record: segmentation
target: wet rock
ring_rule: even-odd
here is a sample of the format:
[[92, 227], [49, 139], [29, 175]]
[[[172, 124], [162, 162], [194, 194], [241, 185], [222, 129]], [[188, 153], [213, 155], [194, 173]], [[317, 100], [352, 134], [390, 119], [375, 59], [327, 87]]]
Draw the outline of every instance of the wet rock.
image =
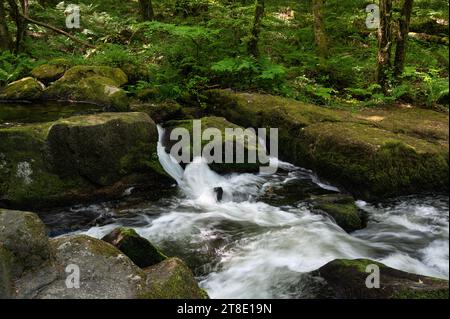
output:
[[99, 66], [77, 66], [68, 70], [62, 77], [47, 88], [43, 95], [46, 99], [62, 100], [66, 100], [91, 103], [100, 105], [111, 108], [118, 111], [127, 111], [129, 102], [125, 91], [119, 87], [123, 85], [129, 80], [121, 69]]
[[[335, 298], [344, 299], [448, 299], [449, 295], [448, 281], [440, 279], [408, 273], [388, 267], [380, 263], [371, 260], [361, 259], [353, 260], [337, 259], [327, 264], [314, 272], [314, 275], [321, 276], [327, 281], [328, 285], [335, 293]], [[366, 284], [367, 277], [373, 272], [372, 268], [366, 268], [370, 265], [374, 265], [380, 269], [380, 287], [369, 289]]]
[[[258, 141], [255, 132], [246, 132], [243, 128], [220, 117], [204, 117], [200, 119], [201, 123], [201, 134], [203, 135], [206, 129], [215, 129], [217, 134], [212, 137], [210, 141], [202, 139], [201, 150], [205, 156], [214, 152], [211, 147], [205, 148], [206, 145], [211, 146], [211, 143], [222, 152], [221, 163], [215, 162], [210, 164], [211, 169], [219, 173], [251, 172], [255, 172], [259, 171], [261, 164], [258, 159], [258, 146], [249, 144], [246, 135], [256, 142]], [[190, 141], [185, 140], [183, 146], [185, 150], [190, 153], [190, 159], [192, 162], [193, 154], [193, 120], [181, 120], [179, 121], [170, 121], [165, 124], [166, 131], [164, 138], [164, 143], [166, 147], [166, 151], [170, 152], [173, 145], [177, 144], [181, 140], [171, 140], [170, 137], [172, 131], [177, 128], [186, 129], [191, 138]], [[225, 163], [225, 157], [227, 146], [233, 149], [234, 157], [232, 163]], [[242, 148], [244, 157], [243, 163], [237, 163], [236, 154], [238, 148]], [[232, 136], [226, 136], [225, 131], [228, 127], [230, 129], [241, 130], [241, 132], [236, 131], [236, 137], [234, 140]], [[251, 153], [256, 154], [254, 163], [248, 160]]]
[[353, 197], [345, 194], [333, 194], [331, 195], [313, 196], [311, 199], [313, 203], [313, 209], [322, 211], [326, 213], [334, 219], [338, 225], [348, 232], [350, 232], [365, 228], [367, 225], [367, 218], [363, 212], [355, 205], [355, 201]]
[[299, 166], [311, 169], [326, 179], [343, 187], [360, 198], [372, 199], [430, 191], [449, 192], [448, 142], [448, 115], [429, 110], [392, 108], [388, 110], [381, 110], [368, 116], [364, 110], [355, 113], [321, 107], [289, 99], [267, 95], [243, 93], [235, 93], [229, 90], [213, 90], [209, 92], [208, 111], [212, 114], [225, 117], [236, 124], [246, 127], [272, 127], [279, 128], [280, 157]]
[[117, 248], [132, 260], [135, 264], [141, 268], [149, 267], [165, 260], [167, 257], [163, 254], [147, 240], [139, 236], [134, 229], [120, 227], [116, 229], [101, 239], [111, 244]]
[[179, 258], [170, 258], [154, 266], [145, 269], [147, 276], [147, 292], [142, 297], [153, 299], [208, 299], [208, 295], [204, 290], [200, 288], [191, 271]]
[[[44, 225], [37, 215], [29, 212], [16, 211], [0, 209], [0, 247], [9, 252], [13, 258], [10, 261], [12, 265], [11, 270], [14, 277], [20, 276], [23, 272], [32, 270], [40, 267], [51, 259], [53, 253], [50, 245], [48, 239]], [[5, 256], [5, 251], [1, 254]], [[4, 262], [8, 261], [1, 258]]]
[[71, 65], [71, 61], [62, 58], [50, 60], [48, 63], [39, 66], [35, 68], [31, 71], [31, 75], [35, 78], [44, 83], [48, 84], [57, 80], [63, 76], [65, 72], [69, 69]]
[[156, 147], [158, 138], [156, 124], [144, 113], [103, 113], [98, 115], [79, 116], [63, 119], [53, 122], [0, 129], [0, 156], [1, 160], [0, 171], [0, 202], [5, 206], [26, 207], [49, 207], [57, 205], [67, 205], [91, 199], [122, 197], [124, 190], [130, 187], [149, 187], [171, 182], [158, 162]]
[[28, 101], [40, 99], [45, 87], [42, 83], [31, 77], [27, 77], [9, 84], [4, 88], [0, 92], [0, 100], [10, 100], [12, 101], [16, 100], [23, 101]]

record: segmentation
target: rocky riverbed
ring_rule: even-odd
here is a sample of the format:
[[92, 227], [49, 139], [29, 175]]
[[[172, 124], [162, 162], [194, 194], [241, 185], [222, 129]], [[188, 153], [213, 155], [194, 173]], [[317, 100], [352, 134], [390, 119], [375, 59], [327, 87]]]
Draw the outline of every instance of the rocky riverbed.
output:
[[[72, 66], [57, 61], [33, 71], [31, 75], [0, 90], [0, 99], [9, 103], [0, 105], [0, 268], [0, 298], [180, 298], [239, 297], [421, 298], [448, 297], [448, 268], [442, 266], [449, 254], [429, 253], [446, 241], [448, 250], [448, 200], [441, 205], [448, 192], [448, 114], [428, 110], [395, 106], [384, 109], [362, 109], [354, 112], [311, 105], [274, 96], [218, 90], [208, 91], [206, 106], [182, 105], [172, 101], [149, 103], [130, 101], [122, 87], [128, 80], [122, 70], [106, 67]], [[195, 118], [222, 131], [227, 127], [279, 128], [280, 158], [291, 163], [280, 162], [280, 172], [269, 176], [259, 175], [251, 164], [208, 166], [199, 159], [184, 167], [176, 166], [167, 155], [167, 133], [176, 126], [191, 129]], [[363, 279], [368, 264], [376, 264], [387, 277], [379, 290], [366, 290]], [[81, 272], [81, 289], [67, 289], [65, 267], [77, 264]], [[382, 210], [379, 206], [393, 198], [407, 204], [407, 208]], [[218, 202], [211, 190], [219, 185], [224, 191], [224, 201]], [[259, 261], [261, 248], [272, 246], [268, 260]], [[423, 256], [414, 252], [414, 246], [423, 249]], [[426, 227], [431, 227], [433, 236], [428, 237]], [[58, 104], [46, 104], [51, 99]], [[156, 122], [162, 126], [158, 132]]]

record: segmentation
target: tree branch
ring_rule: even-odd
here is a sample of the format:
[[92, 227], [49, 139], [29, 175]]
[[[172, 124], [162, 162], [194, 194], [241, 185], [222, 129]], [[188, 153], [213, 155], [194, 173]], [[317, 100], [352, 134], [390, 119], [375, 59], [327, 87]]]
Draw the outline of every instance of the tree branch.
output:
[[20, 14], [24, 19], [33, 24], [41, 26], [56, 32], [64, 35], [68, 37], [75, 42], [76, 42], [84, 46], [91, 48], [96, 48], [95, 46], [83, 41], [80, 39], [72, 35], [65, 31], [39, 21], [33, 19], [21, 13]]

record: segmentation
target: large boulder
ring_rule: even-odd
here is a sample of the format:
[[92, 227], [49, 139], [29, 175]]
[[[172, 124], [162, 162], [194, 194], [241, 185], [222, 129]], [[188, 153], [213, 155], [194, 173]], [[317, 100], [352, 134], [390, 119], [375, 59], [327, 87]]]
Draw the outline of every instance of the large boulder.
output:
[[145, 269], [147, 276], [146, 285], [147, 283], [147, 292], [141, 297], [151, 299], [208, 299], [208, 296], [206, 292], [198, 286], [197, 282], [190, 269], [179, 258], [170, 258], [152, 267]]
[[92, 199], [117, 197], [123, 194], [124, 190], [130, 187], [149, 187], [159, 185], [169, 181], [158, 160], [156, 147], [158, 139], [156, 124], [144, 113], [103, 113], [102, 114], [72, 117], [48, 123], [28, 125], [0, 129], [0, 201], [0, 205], [22, 207], [37, 207], [69, 204]]
[[129, 102], [125, 91], [119, 87], [126, 84], [128, 80], [126, 74], [120, 69], [102, 66], [76, 66], [71, 68], [59, 79], [47, 88], [43, 95], [47, 99], [72, 101], [92, 103], [112, 108], [118, 111], [127, 111]]
[[[257, 172], [261, 165], [258, 154], [260, 148], [256, 145], [249, 144], [247, 137], [251, 137], [257, 144], [258, 138], [255, 132], [247, 131], [243, 128], [235, 124], [228, 121], [224, 118], [210, 116], [197, 119], [201, 124], [201, 135], [203, 135], [207, 129], [216, 129], [219, 135], [212, 137], [210, 136], [204, 139], [200, 136], [201, 140], [201, 151], [204, 156], [214, 153], [211, 148], [205, 148], [206, 145], [213, 145], [222, 151], [221, 162], [213, 161], [210, 166], [215, 171], [219, 173], [248, 172]], [[171, 134], [174, 129], [184, 129], [189, 132], [190, 140], [183, 144], [183, 148], [189, 155], [191, 163], [193, 159], [193, 151], [194, 145], [193, 139], [196, 138], [194, 131], [194, 120], [176, 120], [165, 123], [165, 127], [166, 131], [164, 135], [164, 142], [167, 152], [171, 152], [172, 147], [182, 141], [179, 137], [178, 140], [171, 140]], [[226, 163], [225, 157], [227, 145], [236, 153], [236, 149], [243, 149], [244, 161], [241, 163], [237, 163], [235, 155], [231, 163]], [[226, 134], [226, 129], [234, 129], [236, 133], [235, 137]], [[254, 152], [256, 161], [249, 161], [249, 153]], [[180, 163], [184, 165], [188, 163]]]
[[31, 77], [27, 77], [20, 80], [11, 83], [1, 90], [0, 91], [0, 100], [23, 101], [27, 101], [40, 99], [45, 87], [42, 83], [35, 79]]
[[165, 102], [151, 103], [142, 103], [131, 105], [131, 110], [137, 112], [142, 112], [146, 113], [157, 123], [162, 123], [171, 120], [175, 120], [185, 118], [185, 115], [181, 106], [181, 105], [174, 101], [163, 101]]
[[138, 267], [126, 256], [113, 246], [101, 240], [82, 235], [78, 235], [52, 239], [51, 242], [56, 252], [54, 263], [33, 272], [28, 273], [15, 282], [16, 298], [49, 299], [47, 298], [67, 299], [148, 299], [175, 298], [179, 299], [200, 298], [205, 296], [191, 272], [182, 261], [170, 259], [144, 271]]
[[51, 60], [45, 64], [38, 66], [31, 71], [31, 75], [35, 78], [42, 82], [47, 84], [55, 81], [62, 77], [66, 71], [71, 67], [71, 61], [61, 58]]
[[121, 227], [115, 229], [101, 239], [111, 244], [117, 248], [132, 260], [135, 264], [141, 268], [145, 268], [159, 263], [168, 258], [162, 253], [146, 239], [139, 236], [134, 229]]
[[[338, 259], [325, 265], [312, 274], [321, 277], [325, 279], [328, 285], [334, 293], [334, 298], [345, 299], [449, 299], [449, 290], [448, 281], [409, 273], [394, 269], [375, 261], [363, 259], [352, 260]], [[371, 275], [376, 267], [380, 270], [379, 274], [380, 276], [379, 287], [368, 288], [366, 282], [369, 275]], [[368, 279], [372, 283], [371, 278]]]
[[[44, 224], [34, 213], [0, 209], [0, 247], [9, 252], [12, 257], [12, 275], [15, 277], [19, 276], [24, 272], [33, 270], [41, 267], [52, 258], [52, 250], [48, 240]], [[0, 255], [5, 256], [5, 251]]]
[[429, 191], [445, 192], [449, 190], [448, 173], [448, 115], [428, 110], [394, 108], [387, 110], [371, 111], [363, 110], [354, 113], [312, 105], [289, 99], [268, 95], [237, 93], [227, 90], [214, 90], [209, 92], [208, 112], [225, 117], [236, 124], [248, 127], [270, 127], [279, 128], [279, 150], [281, 158], [303, 167], [312, 169], [326, 179], [339, 185], [359, 197], [370, 199]]

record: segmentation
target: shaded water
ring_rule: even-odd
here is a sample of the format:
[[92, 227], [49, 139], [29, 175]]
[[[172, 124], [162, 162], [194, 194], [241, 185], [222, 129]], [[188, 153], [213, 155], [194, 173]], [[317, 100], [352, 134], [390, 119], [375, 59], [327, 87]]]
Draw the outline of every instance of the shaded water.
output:
[[[338, 192], [337, 188], [320, 181], [312, 172], [281, 162], [279, 173], [272, 175], [247, 174], [220, 176], [213, 172], [202, 159], [198, 158], [183, 171], [159, 146], [159, 155], [162, 166], [178, 181], [178, 186], [158, 200], [129, 196], [119, 201], [74, 207], [42, 215], [43, 219], [56, 236], [65, 233], [83, 233], [100, 238], [119, 225], [135, 228], [139, 234], [157, 244], [167, 255], [178, 256], [186, 260], [212, 298], [315, 298], [315, 284], [305, 273], [315, 270], [335, 258], [370, 258], [405, 271], [444, 278], [448, 278], [449, 222], [449, 201], [447, 196], [419, 196], [404, 197], [376, 204], [357, 201], [357, 205], [369, 214], [369, 223], [366, 229], [348, 235], [328, 217], [314, 213], [305, 198], [312, 193], [317, 194]], [[224, 200], [218, 203], [212, 188], [220, 186], [224, 189]]]
[[34, 123], [48, 122], [57, 120], [61, 118], [77, 115], [90, 114], [100, 111], [102, 107], [90, 104], [72, 103], [49, 102], [41, 103], [0, 103], [0, 128], [5, 127], [15, 126], [23, 124]]

